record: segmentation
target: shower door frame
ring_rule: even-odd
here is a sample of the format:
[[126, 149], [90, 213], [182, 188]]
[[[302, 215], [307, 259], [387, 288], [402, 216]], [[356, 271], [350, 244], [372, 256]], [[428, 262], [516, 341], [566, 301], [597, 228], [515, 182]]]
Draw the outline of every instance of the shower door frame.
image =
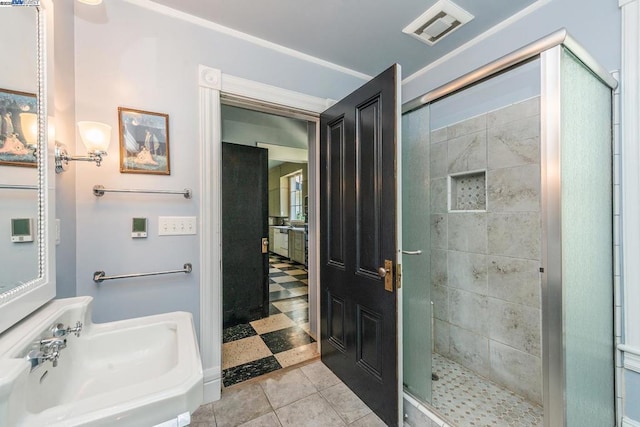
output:
[[[545, 182], [551, 162], [556, 162], [553, 167], [559, 167], [560, 157], [544, 153], [560, 153], [560, 125], [559, 116], [551, 120], [545, 120], [558, 112], [551, 110], [560, 104], [560, 69], [557, 52], [564, 46], [613, 92], [619, 83], [578, 43], [569, 35], [566, 29], [561, 29], [549, 35], [435, 89], [404, 104], [402, 110], [403, 115], [432, 103], [537, 58], [541, 59], [541, 155], [542, 242], [548, 242], [547, 236], [558, 235], [561, 227], [560, 208], [560, 186], [548, 186]], [[565, 372], [564, 325], [561, 244], [559, 240], [556, 244], [548, 245], [542, 244], [541, 275], [542, 339], [544, 427], [566, 425]], [[613, 344], [611, 358], [615, 357]], [[616, 383], [618, 373], [614, 370]], [[614, 394], [612, 402], [615, 411]]]

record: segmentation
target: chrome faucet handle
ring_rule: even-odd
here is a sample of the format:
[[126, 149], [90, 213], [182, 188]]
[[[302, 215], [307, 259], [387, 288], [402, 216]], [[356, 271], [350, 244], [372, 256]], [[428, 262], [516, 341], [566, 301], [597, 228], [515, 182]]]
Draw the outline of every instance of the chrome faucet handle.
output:
[[75, 334], [76, 337], [79, 337], [83, 327], [83, 324], [79, 321], [77, 321], [75, 326], [74, 328], [68, 327], [66, 330], [67, 334], [71, 334], [71, 333]]
[[55, 348], [53, 352], [49, 355], [49, 360], [53, 361], [52, 362], [52, 366], [57, 368], [59, 356], [59, 352], [57, 348]]
[[75, 327], [65, 327], [65, 325], [61, 323], [58, 323], [51, 328], [52, 336], [55, 337], [64, 337], [72, 333], [79, 337], [82, 329], [84, 325], [79, 321], [77, 321]]

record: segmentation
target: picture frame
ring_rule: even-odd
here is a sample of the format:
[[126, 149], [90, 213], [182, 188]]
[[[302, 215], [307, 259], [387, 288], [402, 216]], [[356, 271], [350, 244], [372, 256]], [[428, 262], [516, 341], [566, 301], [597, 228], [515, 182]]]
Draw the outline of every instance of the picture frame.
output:
[[37, 138], [37, 129], [23, 129], [20, 115], [24, 113], [33, 113], [37, 114], [37, 98], [36, 94], [0, 88], [0, 165], [18, 166], [25, 167], [37, 167], [37, 161], [34, 147], [30, 147], [25, 136], [25, 132], [29, 132]]
[[170, 175], [169, 126], [169, 114], [146, 111], [123, 107], [118, 107], [120, 154], [120, 173], [129, 173]]

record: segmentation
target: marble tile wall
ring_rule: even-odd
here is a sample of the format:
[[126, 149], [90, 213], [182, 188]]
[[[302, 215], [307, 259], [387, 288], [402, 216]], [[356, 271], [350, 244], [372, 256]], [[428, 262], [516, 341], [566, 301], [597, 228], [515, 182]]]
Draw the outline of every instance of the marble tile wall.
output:
[[[540, 125], [539, 98], [535, 98], [431, 132], [431, 138], [431, 277], [435, 324], [435, 347], [437, 352], [539, 404], [542, 398], [541, 325], [540, 280], [539, 271], [541, 254], [540, 195]], [[447, 212], [447, 181], [449, 174], [486, 170], [487, 197], [486, 212]]]

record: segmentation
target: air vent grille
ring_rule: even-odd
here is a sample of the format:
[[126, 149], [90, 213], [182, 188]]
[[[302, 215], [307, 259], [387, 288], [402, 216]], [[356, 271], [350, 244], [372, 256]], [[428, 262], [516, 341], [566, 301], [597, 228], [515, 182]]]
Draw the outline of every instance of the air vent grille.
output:
[[403, 29], [403, 32], [412, 36], [430, 45], [434, 44], [464, 24], [472, 20], [474, 16], [454, 3], [448, 0], [440, 0], [409, 25]]

